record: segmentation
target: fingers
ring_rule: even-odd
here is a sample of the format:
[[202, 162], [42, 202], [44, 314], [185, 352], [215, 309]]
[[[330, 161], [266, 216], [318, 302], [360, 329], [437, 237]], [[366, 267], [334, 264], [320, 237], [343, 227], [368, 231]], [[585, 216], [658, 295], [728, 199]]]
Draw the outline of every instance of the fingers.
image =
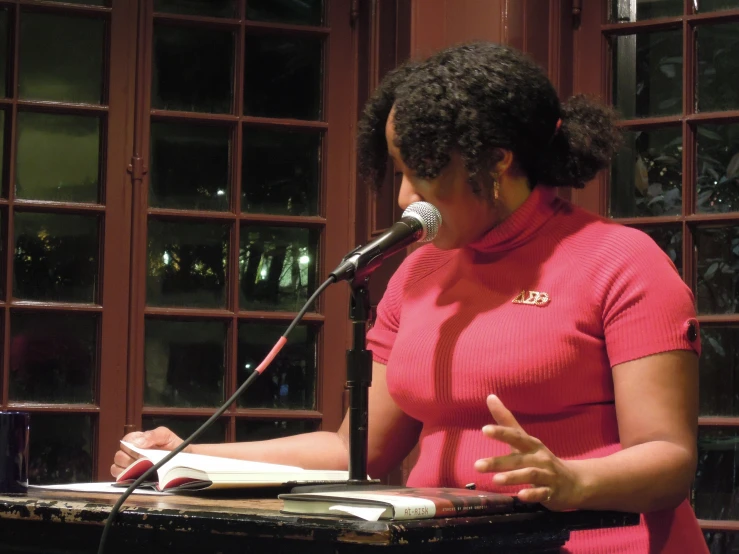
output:
[[556, 479], [555, 475], [550, 471], [539, 468], [526, 467], [527, 468], [499, 473], [493, 476], [493, 481], [499, 485], [536, 485], [534, 486], [552, 485]]
[[120, 448], [114, 456], [113, 464], [111, 467], [111, 474], [116, 477], [126, 468], [139, 458], [139, 455], [131, 451], [123, 445], [120, 445]]
[[484, 473], [508, 471], [525, 467], [531, 464], [527, 464], [526, 456], [523, 454], [515, 452], [507, 455], [480, 459], [475, 462], [474, 465], [475, 470]]
[[530, 454], [517, 452], [513, 452], [507, 455], [478, 459], [474, 464], [474, 468], [478, 471], [483, 473], [502, 472], [516, 470], [526, 468], [533, 470], [549, 471], [551, 468], [551, 462], [549, 458], [538, 453]]
[[149, 432], [144, 432], [139, 431], [126, 434], [121, 440], [142, 448], [147, 448], [149, 441]]
[[517, 420], [496, 395], [489, 395], [486, 400], [487, 406], [497, 425], [486, 425], [482, 430], [486, 437], [508, 444], [511, 449], [511, 454], [476, 460], [474, 467], [479, 472], [495, 473], [492, 480], [497, 484], [502, 486], [529, 485], [518, 492], [517, 496], [522, 502], [547, 504], [549, 508], [554, 494], [554, 486], [558, 481], [556, 459], [540, 440], [527, 434]]
[[[159, 427], [153, 430], [141, 432], [133, 432], [124, 436], [121, 440], [129, 443], [139, 448], [148, 449], [172, 450], [178, 446], [183, 441], [179, 437], [166, 427]], [[140, 457], [138, 454], [120, 443], [119, 449], [114, 456], [114, 462], [111, 468], [111, 473], [115, 478], [127, 467]]]
[[513, 415], [505, 406], [496, 395], [489, 395], [486, 400], [488, 409], [495, 420], [499, 425], [518, 429], [522, 429], [521, 427]]
[[[159, 427], [149, 431], [139, 432], [132, 432], [125, 436], [122, 440], [130, 443], [137, 447], [147, 449], [151, 449], [172, 450], [183, 441], [170, 430], [165, 427]], [[121, 445], [126, 451], [130, 451]]]
[[171, 450], [177, 447], [182, 441], [178, 436], [169, 429], [165, 427], [158, 427], [145, 433], [151, 445], [147, 448], [158, 448], [167, 450]]
[[114, 456], [114, 464], [122, 468], [126, 467], [135, 461], [139, 457], [136, 453], [132, 453], [128, 450], [123, 450], [123, 446], [119, 449]]
[[543, 446], [540, 440], [529, 435], [519, 427], [518, 428], [495, 425], [486, 425], [481, 431], [489, 438], [504, 442], [511, 446], [514, 449], [523, 452], [527, 452], [537, 450]]
[[528, 503], [540, 503], [545, 504], [551, 501], [553, 493], [552, 488], [544, 486], [546, 487], [535, 487], [523, 489], [517, 493], [517, 497], [522, 501]]
[[[115, 477], [140, 457], [137, 453], [121, 443], [118, 450], [114, 456], [113, 464], [111, 467], [111, 474]], [[121, 440], [134, 445], [140, 448], [155, 448], [158, 438], [150, 432], [133, 432], [124, 436]]]

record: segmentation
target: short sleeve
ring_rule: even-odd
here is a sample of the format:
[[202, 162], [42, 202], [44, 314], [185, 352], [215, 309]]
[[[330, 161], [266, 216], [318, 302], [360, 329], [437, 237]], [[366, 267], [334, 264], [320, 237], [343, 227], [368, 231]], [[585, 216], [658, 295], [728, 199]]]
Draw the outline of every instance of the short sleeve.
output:
[[607, 261], [603, 261], [603, 272], [595, 278], [604, 283], [603, 310], [603, 327], [606, 346], [611, 366], [658, 353], [674, 350], [688, 350], [700, 355], [700, 339], [699, 326], [696, 317], [693, 294], [681, 278], [671, 260], [654, 242], [647, 234], [634, 229], [622, 228], [616, 239], [608, 242], [610, 256]]
[[378, 305], [375, 320], [367, 335], [367, 348], [373, 352], [373, 361], [387, 365], [399, 328], [402, 305], [404, 276], [406, 269], [407, 258], [395, 272], [388, 283], [386, 290]]

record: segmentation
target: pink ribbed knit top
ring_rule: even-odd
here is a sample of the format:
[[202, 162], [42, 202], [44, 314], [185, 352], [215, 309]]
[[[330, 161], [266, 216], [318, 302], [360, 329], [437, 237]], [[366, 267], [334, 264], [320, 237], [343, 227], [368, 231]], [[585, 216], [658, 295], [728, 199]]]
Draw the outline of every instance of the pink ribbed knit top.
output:
[[[376, 321], [367, 338], [375, 360], [386, 365], [389, 391], [399, 408], [422, 423], [419, 458], [409, 477], [408, 486], [463, 486], [474, 481], [480, 489], [515, 492], [519, 487], [494, 487], [490, 477], [474, 471], [476, 459], [509, 453], [507, 445], [484, 438], [480, 428], [493, 421], [484, 399], [494, 392], [530, 434], [542, 440], [554, 454], [564, 459], [603, 457], [620, 449], [611, 372], [611, 366], [652, 354], [676, 349], [700, 351], [693, 297], [668, 257], [646, 234], [586, 212], [555, 196], [554, 189], [538, 186], [518, 210], [476, 242], [462, 249], [442, 251], [429, 244], [417, 250], [397, 269], [379, 305]], [[708, 551], [688, 500], [674, 510], [643, 515], [641, 526], [572, 533], [566, 553], [699, 554]]]

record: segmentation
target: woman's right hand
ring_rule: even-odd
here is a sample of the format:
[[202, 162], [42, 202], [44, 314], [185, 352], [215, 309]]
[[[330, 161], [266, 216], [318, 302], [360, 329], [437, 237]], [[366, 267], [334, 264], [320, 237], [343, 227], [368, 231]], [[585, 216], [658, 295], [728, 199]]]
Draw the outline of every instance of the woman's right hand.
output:
[[[139, 448], [163, 450], [171, 451], [182, 443], [182, 439], [166, 427], [159, 427], [153, 430], [141, 432], [133, 432], [126, 435], [121, 440], [132, 444]], [[114, 457], [114, 462], [111, 468], [111, 473], [113, 477], [117, 477], [122, 471], [136, 460], [140, 456], [120, 443], [120, 448], [116, 453]], [[190, 446], [184, 450], [186, 451], [190, 450]]]

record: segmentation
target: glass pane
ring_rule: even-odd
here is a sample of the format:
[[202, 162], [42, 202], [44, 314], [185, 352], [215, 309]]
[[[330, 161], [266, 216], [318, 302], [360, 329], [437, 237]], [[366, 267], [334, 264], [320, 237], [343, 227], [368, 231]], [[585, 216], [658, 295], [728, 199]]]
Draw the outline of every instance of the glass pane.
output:
[[191, 407], [216, 406], [224, 401], [223, 387], [225, 368], [225, 351], [227, 324], [219, 322], [189, 321], [191, 322], [148, 319], [145, 328], [145, 404], [150, 406]]
[[[7, 231], [6, 229], [7, 213], [6, 209], [0, 209], [0, 298], [5, 298], [6, 288], [6, 258], [5, 247], [8, 243]], [[0, 310], [0, 317], [2, 317], [2, 313]], [[0, 333], [2, 328], [0, 325]]]
[[[195, 417], [189, 418], [183, 418], [161, 416], [146, 416], [142, 417], [142, 430], [151, 430], [161, 426], [168, 428], [184, 439], [188, 437], [202, 425], [208, 419]], [[225, 429], [227, 423], [223, 420], [218, 420], [211, 425], [198, 439], [195, 443], [221, 443], [225, 441], [226, 434]]]
[[320, 421], [314, 420], [284, 420], [280, 421], [266, 420], [237, 420], [236, 425], [236, 442], [248, 441], [265, 440], [315, 431], [320, 428]]
[[97, 303], [99, 240], [98, 216], [87, 216], [16, 212], [14, 217], [15, 247], [13, 296], [18, 299], [42, 301]]
[[323, 23], [324, 4], [323, 0], [247, 0], [247, 19], [259, 21], [271, 21], [283, 23], [304, 24], [318, 26]]
[[247, 35], [245, 48], [244, 111], [246, 115], [309, 120], [320, 120], [322, 112], [322, 38], [293, 38], [278, 36]]
[[242, 193], [242, 208], [243, 212], [294, 215], [317, 215], [320, 184], [321, 150], [321, 134], [317, 132], [297, 132], [245, 127], [244, 131], [243, 144]]
[[7, 190], [5, 186], [6, 180], [5, 176], [6, 174], [5, 141], [5, 132], [6, 114], [5, 110], [0, 110], [0, 196], [5, 197], [7, 196], [6, 191]]
[[17, 198], [66, 202], [98, 202], [100, 185], [100, 121], [98, 117], [22, 112], [18, 114], [18, 129], [16, 191]]
[[13, 311], [10, 320], [10, 376], [9, 395], [11, 400], [38, 403], [56, 403], [89, 404], [94, 402], [98, 324], [98, 316], [93, 314], [45, 313]]
[[705, 112], [735, 109], [739, 106], [739, 23], [705, 26], [699, 26], [696, 31], [697, 39], [697, 59], [698, 67], [696, 99], [696, 111]]
[[616, 107], [624, 118], [663, 116], [682, 113], [682, 76], [683, 68], [682, 45], [682, 30], [675, 30], [614, 37], [612, 42], [613, 54], [613, 94]]
[[739, 0], [693, 0], [696, 4], [696, 11], [699, 13], [739, 8]]
[[649, 19], [682, 15], [683, 11], [683, 0], [611, 0], [611, 22], [631, 22]]
[[104, 20], [84, 17], [63, 16], [43, 13], [22, 13], [20, 29], [19, 98], [27, 99], [96, 104], [102, 102], [103, 65], [105, 26]]
[[683, 255], [682, 242], [682, 230], [680, 226], [670, 226], [666, 227], [659, 227], [643, 228], [642, 230], [649, 235], [670, 258], [681, 276], [682, 276]]
[[702, 350], [700, 368], [700, 416], [739, 416], [739, 327], [711, 327], [702, 326], [701, 335]]
[[739, 472], [739, 458], [737, 454], [739, 443], [739, 437], [736, 430], [712, 428], [699, 428], [698, 447], [698, 463], [694, 487], [694, 507], [696, 515], [699, 519], [725, 520], [739, 518], [739, 495], [737, 495], [737, 486], [739, 486], [736, 477]]
[[8, 96], [7, 92], [8, 86], [8, 71], [9, 39], [9, 16], [7, 8], [0, 9], [0, 96], [4, 97]]
[[237, 11], [236, 0], [154, 0], [154, 11], [157, 12], [216, 17], [222, 17], [231, 18], [237, 16]]
[[234, 33], [230, 31], [203, 29], [191, 27], [174, 27], [155, 23], [154, 30], [152, 108], [168, 110], [200, 112], [227, 113], [232, 112], [233, 92]]
[[696, 300], [699, 313], [736, 313], [739, 296], [738, 278], [739, 274], [739, 227], [724, 227], [695, 229], [695, 246], [697, 257], [697, 281]]
[[696, 212], [701, 213], [726, 212], [739, 211], [739, 124], [730, 125], [703, 125], [697, 126], [696, 140], [697, 146], [697, 159], [696, 163], [697, 185]]
[[678, 215], [682, 213], [682, 135], [680, 126], [664, 129], [645, 131], [628, 131], [624, 133], [624, 145], [617, 155], [612, 166], [610, 198], [610, 215], [614, 217], [644, 217], [666, 215]]
[[239, 258], [240, 283], [239, 292], [239, 306], [241, 310], [276, 310], [299, 311], [316, 286], [316, 268], [318, 231], [298, 228], [245, 226], [241, 230], [241, 238]]
[[710, 531], [704, 530], [704, 534], [710, 554], [739, 554], [739, 532], [733, 531]]
[[201, 210], [228, 210], [230, 194], [231, 130], [226, 127], [180, 123], [154, 122], [151, 127], [151, 160], [149, 204], [154, 207]]
[[83, 482], [92, 482], [93, 470], [92, 446], [93, 442], [93, 424], [91, 415], [83, 414], [66, 414], [32, 413], [30, 424], [29, 469], [29, 484], [49, 484]]
[[149, 220], [148, 247], [149, 266], [147, 282], [147, 304], [154, 306], [208, 307], [223, 308], [226, 304], [226, 282], [229, 246], [229, 224], [196, 223]]
[[[288, 341], [276, 359], [239, 399], [239, 406], [253, 408], [299, 409], [311, 410], [315, 408], [317, 341], [317, 330], [314, 326], [299, 325], [292, 332]], [[239, 328], [238, 351], [238, 382], [239, 386], [250, 376], [271, 350], [286, 329], [286, 324], [240, 323]]]
[[110, 6], [110, 0], [44, 0], [46, 1], [63, 3], [70, 4], [78, 4], [96, 6]]

